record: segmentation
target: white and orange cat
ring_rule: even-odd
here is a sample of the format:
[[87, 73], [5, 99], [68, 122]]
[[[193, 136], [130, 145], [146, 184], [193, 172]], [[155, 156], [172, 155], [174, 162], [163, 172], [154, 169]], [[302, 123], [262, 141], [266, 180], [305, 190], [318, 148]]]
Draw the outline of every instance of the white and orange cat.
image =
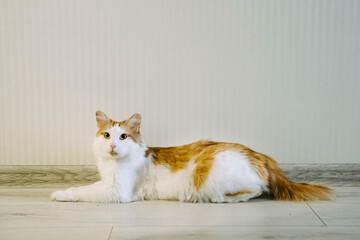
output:
[[51, 196], [51, 200], [62, 201], [77, 201], [115, 203], [123, 203], [141, 200], [153, 200], [157, 199], [170, 200], [177, 200], [187, 202], [211, 202], [215, 203], [228, 202], [242, 202], [266, 193], [273, 199], [278, 200], [299, 201], [332, 200], [332, 189], [319, 185], [311, 185], [304, 183], [294, 183], [287, 179], [275, 160], [263, 154], [254, 151], [240, 144], [208, 141], [200, 141], [187, 145], [175, 147], [148, 147], [144, 141], [140, 133], [141, 115], [137, 113], [125, 121], [117, 122], [110, 119], [102, 111], [96, 111], [96, 117], [98, 129], [93, 146], [96, 155], [98, 159], [97, 166], [102, 180], [87, 186], [77, 187], [56, 191]]

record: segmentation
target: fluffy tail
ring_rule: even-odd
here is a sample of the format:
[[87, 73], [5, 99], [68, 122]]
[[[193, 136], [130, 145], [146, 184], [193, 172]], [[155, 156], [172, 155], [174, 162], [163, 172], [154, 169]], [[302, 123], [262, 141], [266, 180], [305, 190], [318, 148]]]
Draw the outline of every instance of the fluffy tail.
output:
[[271, 196], [274, 200], [297, 201], [329, 201], [334, 199], [334, 194], [333, 190], [324, 186], [320, 185], [312, 185], [305, 183], [297, 183], [293, 182], [286, 178], [285, 174], [279, 167], [275, 161], [268, 162], [269, 186]]

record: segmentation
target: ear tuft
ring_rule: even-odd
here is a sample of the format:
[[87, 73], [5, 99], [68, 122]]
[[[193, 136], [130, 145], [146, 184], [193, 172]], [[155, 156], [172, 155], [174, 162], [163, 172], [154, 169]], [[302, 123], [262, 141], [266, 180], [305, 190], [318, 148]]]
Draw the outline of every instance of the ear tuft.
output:
[[141, 132], [140, 131], [141, 119], [141, 115], [138, 113], [136, 113], [130, 117], [126, 122], [126, 123], [131, 129], [137, 133]]
[[96, 111], [96, 118], [98, 125], [98, 126], [108, 122], [110, 121], [110, 118], [107, 117], [106, 114], [105, 114], [101, 111]]

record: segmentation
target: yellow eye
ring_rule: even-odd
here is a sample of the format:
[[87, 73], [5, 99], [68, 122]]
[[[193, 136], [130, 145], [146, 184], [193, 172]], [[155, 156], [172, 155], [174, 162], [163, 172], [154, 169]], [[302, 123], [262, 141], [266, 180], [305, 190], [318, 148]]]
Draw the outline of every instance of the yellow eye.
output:
[[109, 139], [110, 138], [110, 134], [108, 132], [104, 132], [103, 134], [104, 138]]
[[123, 140], [127, 138], [127, 134], [124, 133], [120, 135], [120, 140]]

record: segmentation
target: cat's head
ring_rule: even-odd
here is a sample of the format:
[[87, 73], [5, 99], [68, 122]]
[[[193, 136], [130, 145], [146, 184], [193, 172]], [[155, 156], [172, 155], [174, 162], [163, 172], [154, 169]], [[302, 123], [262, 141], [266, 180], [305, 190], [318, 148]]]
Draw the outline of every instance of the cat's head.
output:
[[98, 128], [95, 139], [94, 144], [94, 150], [96, 155], [103, 158], [123, 158], [132, 153], [136, 151], [143, 146], [143, 142], [142, 137], [140, 133], [141, 115], [138, 113], [136, 113], [127, 120], [120, 122], [114, 121], [106, 116], [103, 112], [97, 110], [96, 115], [96, 119]]

